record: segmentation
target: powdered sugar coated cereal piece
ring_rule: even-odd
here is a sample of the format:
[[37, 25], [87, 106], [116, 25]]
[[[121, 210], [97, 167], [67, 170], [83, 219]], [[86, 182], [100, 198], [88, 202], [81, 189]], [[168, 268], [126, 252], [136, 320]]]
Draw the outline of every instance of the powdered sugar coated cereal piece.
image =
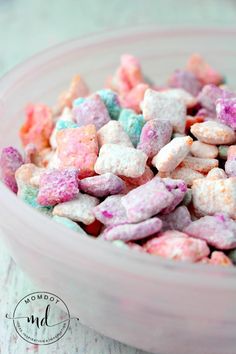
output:
[[142, 109], [145, 120], [155, 119], [162, 120], [169, 120], [172, 125], [175, 132], [184, 133], [185, 129], [186, 117], [186, 107], [184, 103], [180, 100], [167, 95], [166, 93], [158, 92], [148, 88], [145, 92], [144, 99], [142, 105]]
[[210, 85], [205, 85], [201, 91], [198, 96], [198, 100], [204, 109], [205, 108], [209, 113], [210, 111], [210, 116], [216, 117], [216, 101], [220, 98], [226, 98], [235, 97], [234, 93], [224, 89], [212, 84], [208, 84]]
[[123, 145], [129, 147], [133, 147], [133, 145], [128, 135], [125, 131], [123, 127], [120, 122], [114, 121], [110, 121], [110, 122], [103, 126], [97, 133], [98, 138], [98, 142], [100, 147], [105, 144], [114, 144]]
[[121, 202], [121, 197], [122, 199], [123, 195], [115, 195], [107, 197], [102, 203], [101, 203], [93, 209], [93, 212], [97, 220], [98, 220], [102, 223], [107, 226], [120, 224], [129, 222], [128, 221], [126, 211], [124, 207]]
[[186, 237], [186, 235], [177, 231], [172, 231], [172, 233], [178, 233], [173, 236], [169, 236], [168, 231], [162, 234], [158, 237], [153, 238], [144, 245], [145, 250], [149, 253], [155, 255], [170, 259], [177, 260], [185, 261], [196, 262], [209, 255], [210, 251], [205, 241], [189, 237]]
[[159, 218], [155, 217], [136, 224], [124, 224], [112, 226], [109, 227], [104, 230], [100, 237], [104, 239], [109, 241], [120, 240], [128, 242], [129, 241], [133, 241], [137, 240], [142, 239], [151, 235], [152, 235], [160, 230], [162, 226], [162, 222]]
[[163, 147], [168, 143], [169, 143], [171, 138], [172, 132], [172, 126], [169, 121], [161, 121], [157, 119], [155, 119], [147, 121], [142, 130], [139, 143], [138, 144], [137, 149], [142, 150], [149, 158], [153, 158], [160, 150]]
[[225, 164], [225, 171], [229, 177], [235, 177], [236, 175], [236, 145], [232, 145], [228, 148], [227, 155], [227, 160]]
[[213, 168], [218, 167], [218, 165], [219, 163], [217, 159], [211, 159], [195, 157], [190, 156], [186, 156], [184, 160], [181, 162], [180, 167], [190, 168], [191, 169], [197, 171], [201, 173], [207, 173]]
[[188, 92], [181, 88], [171, 88], [173, 89], [169, 89], [162, 91], [162, 94], [166, 94], [167, 97], [172, 97], [180, 100], [184, 103], [187, 108], [191, 108], [197, 104], [197, 99], [192, 95]]
[[31, 143], [32, 143], [36, 146], [37, 150], [41, 150], [49, 146], [49, 139], [54, 126], [51, 109], [45, 105], [41, 104], [29, 104], [26, 109], [26, 120], [20, 129], [19, 133], [23, 147]]
[[162, 231], [170, 230], [174, 230], [183, 231], [183, 229], [191, 223], [191, 217], [187, 207], [185, 206], [180, 206], [170, 213], [171, 214], [166, 215], [162, 215], [158, 217], [162, 220]]
[[193, 73], [204, 85], [209, 84], [213, 84], [217, 85], [221, 83], [223, 80], [222, 76], [214, 69], [198, 54], [192, 54], [189, 58], [187, 64], [187, 70]]
[[66, 92], [62, 93], [59, 97], [58, 106], [58, 111], [61, 111], [66, 107], [72, 108], [72, 102], [78, 97], [84, 97], [88, 95], [89, 93], [88, 87], [80, 75], [76, 75], [72, 80], [69, 88]]
[[110, 121], [110, 117], [107, 108], [98, 94], [95, 94], [91, 96], [86, 98], [82, 103], [77, 106], [73, 108], [73, 112], [74, 118], [76, 122], [80, 127], [85, 125], [94, 124], [97, 130], [101, 128], [103, 126]]
[[203, 158], [213, 159], [217, 157], [218, 155], [218, 149], [216, 146], [208, 144], [203, 143], [199, 141], [193, 141], [193, 143], [190, 150], [191, 154], [196, 157]]
[[216, 107], [217, 117], [220, 121], [235, 130], [236, 130], [236, 97], [232, 98], [225, 99], [227, 98], [218, 99], [216, 103]]
[[0, 178], [5, 185], [11, 190], [16, 194], [18, 189], [15, 177], [15, 173], [20, 166], [23, 165], [24, 162], [22, 157], [18, 150], [13, 147], [10, 146], [3, 149], [2, 150], [0, 158]]
[[40, 205], [47, 206], [53, 206], [57, 204], [69, 201], [75, 198], [79, 191], [78, 184], [78, 171], [75, 169], [62, 169], [60, 170], [48, 170], [40, 176], [39, 191], [37, 201]]
[[207, 122], [193, 124], [190, 130], [192, 134], [199, 140], [204, 143], [215, 145], [222, 144], [233, 144], [236, 140], [236, 136], [234, 130], [232, 129], [228, 126], [224, 124], [214, 121], [205, 121]]
[[213, 180], [208, 178], [195, 180], [192, 187], [193, 205], [196, 211], [199, 216], [207, 215], [211, 215], [217, 213], [228, 213], [228, 215], [234, 219], [236, 219], [236, 177], [229, 177], [231, 178]]
[[103, 174], [109, 172], [118, 175], [129, 177], [140, 177], [144, 173], [147, 159], [147, 155], [142, 152], [142, 151], [132, 148], [120, 145], [112, 144], [105, 144], [100, 148], [99, 156], [95, 164], [95, 172], [99, 174]]
[[75, 222], [65, 217], [63, 217], [55, 215], [55, 216], [52, 217], [53, 220], [73, 230], [74, 231], [78, 232], [82, 236], [88, 236], [84, 230]]
[[195, 237], [206, 241], [209, 245], [213, 246], [218, 249], [232, 249], [236, 247], [236, 222], [230, 218], [225, 214], [217, 214], [213, 216], [205, 216], [199, 219], [194, 221], [185, 228], [183, 231], [192, 237]]
[[16, 180], [18, 189], [18, 195], [20, 192], [21, 188], [25, 186], [26, 185], [30, 185], [34, 187], [38, 187], [39, 184], [37, 183], [36, 185], [33, 181], [33, 178], [37, 176], [40, 176], [44, 171], [45, 173], [45, 169], [39, 168], [36, 165], [32, 164], [23, 164], [16, 170], [15, 175]]
[[168, 214], [173, 211], [178, 204], [182, 201], [187, 191], [187, 186], [183, 180], [180, 180], [168, 178], [163, 178], [162, 181], [165, 185], [168, 191], [171, 192], [174, 198], [171, 204], [163, 209], [161, 212], [163, 214]]
[[88, 225], [94, 222], [95, 218], [93, 212], [93, 208], [97, 205], [99, 204], [99, 200], [97, 198], [84, 194], [81, 193], [77, 194], [76, 199], [66, 202], [58, 204], [54, 207], [53, 211], [53, 215], [57, 215], [59, 216], [66, 217], [74, 221], [81, 222], [86, 225]]
[[98, 145], [97, 140], [96, 129], [94, 125], [88, 125], [83, 127], [77, 128], [71, 128], [65, 129], [58, 131], [57, 136], [57, 157], [60, 162], [59, 164], [60, 168], [73, 167], [79, 170], [79, 177], [82, 178], [94, 175], [94, 166], [97, 158], [98, 150]]
[[84, 179], [79, 181], [79, 189], [84, 192], [93, 196], [98, 197], [107, 197], [108, 195], [119, 194], [125, 191], [125, 184], [123, 180], [117, 176], [111, 173], [107, 173], [98, 176], [90, 177]]
[[194, 96], [198, 96], [197, 95], [200, 91], [202, 87], [202, 84], [193, 73], [190, 72], [185, 70], [176, 70], [172, 75], [169, 80], [169, 86], [173, 88], [181, 88], [188, 92]]
[[103, 89], [98, 91], [97, 92], [97, 93], [100, 97], [105, 105], [111, 118], [112, 119], [117, 120], [119, 116], [121, 109], [120, 101], [117, 93], [109, 89]]
[[126, 195], [122, 197], [122, 204], [126, 211], [128, 218], [129, 222], [137, 222], [145, 220], [157, 214], [162, 210], [167, 207], [171, 205], [175, 198], [173, 194], [167, 189], [163, 181], [160, 178], [156, 177], [150, 181], [143, 185], [131, 191]]
[[145, 168], [145, 172], [140, 177], [134, 178], [126, 177], [122, 176], [122, 179], [128, 184], [135, 187], [142, 185], [146, 183], [151, 180], [154, 176], [154, 174], [150, 168], [150, 167], [146, 165]]
[[154, 158], [153, 157], [152, 163], [159, 171], [164, 172], [171, 172], [182, 162], [189, 152], [192, 144], [193, 140], [191, 137], [187, 136], [185, 137], [179, 137], [175, 138], [172, 140], [160, 150]]
[[136, 147], [139, 141], [141, 132], [145, 122], [143, 115], [139, 114], [136, 114], [133, 110], [129, 109], [122, 109], [119, 117], [119, 121], [122, 126], [130, 138], [132, 144]]
[[227, 178], [227, 176], [224, 170], [220, 168], [216, 168], [218, 167], [211, 169], [208, 173], [206, 177], [210, 179], [223, 179]]
[[128, 92], [124, 95], [120, 97], [122, 107], [131, 109], [135, 111], [137, 113], [141, 113], [141, 110], [140, 105], [143, 100], [146, 89], [149, 88], [149, 85], [144, 83], [140, 83], [135, 86]]
[[170, 174], [171, 178], [175, 179], [179, 179], [184, 180], [184, 181], [190, 188], [192, 185], [194, 180], [197, 179], [204, 178], [204, 175], [201, 173], [186, 167], [178, 167]]

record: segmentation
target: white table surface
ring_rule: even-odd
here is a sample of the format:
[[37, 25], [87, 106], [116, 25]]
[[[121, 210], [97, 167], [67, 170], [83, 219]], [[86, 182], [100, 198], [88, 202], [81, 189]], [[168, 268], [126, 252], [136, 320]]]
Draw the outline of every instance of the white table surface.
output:
[[[38, 51], [59, 42], [91, 32], [112, 28], [142, 24], [153, 23], [161, 25], [190, 25], [221, 26], [236, 25], [236, 1], [232, 0], [162, 0], [81, 0], [0, 0], [0, 76], [16, 64]], [[144, 352], [131, 348], [99, 334], [77, 322], [72, 321], [68, 332], [60, 341], [49, 346], [34, 346], [22, 340], [16, 333], [12, 322], [5, 319], [5, 314], [11, 312], [19, 299], [32, 292], [42, 290], [37, 288], [18, 267], [11, 258], [0, 237], [0, 354], [19, 354], [32, 353], [47, 354], [145, 354]], [[0, 225], [4, 222], [0, 217]]]

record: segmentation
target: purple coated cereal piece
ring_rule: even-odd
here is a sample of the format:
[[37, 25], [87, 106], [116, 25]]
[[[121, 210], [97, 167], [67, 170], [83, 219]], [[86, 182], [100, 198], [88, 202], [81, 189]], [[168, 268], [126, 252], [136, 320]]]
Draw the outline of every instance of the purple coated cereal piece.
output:
[[183, 180], [179, 179], [163, 178], [162, 180], [164, 183], [168, 191], [172, 193], [173, 197], [174, 197], [172, 203], [164, 209], [162, 210], [162, 214], [168, 214], [173, 211], [178, 204], [183, 200], [185, 195], [187, 191], [187, 186], [185, 182]]
[[86, 193], [96, 197], [105, 197], [109, 195], [118, 194], [124, 192], [126, 186], [123, 180], [117, 176], [111, 173], [107, 173], [105, 174], [91, 177], [85, 178], [84, 179], [79, 181], [79, 186], [80, 190]]
[[54, 170], [49, 170], [42, 174], [41, 178], [40, 176], [39, 191], [37, 201], [40, 205], [47, 206], [53, 206], [57, 204], [69, 201], [75, 198], [79, 192], [78, 183], [78, 170], [74, 169], [63, 169], [59, 170], [53, 169]]
[[223, 123], [229, 126], [233, 129], [236, 130], [236, 97], [234, 98], [228, 98], [226, 99], [222, 98], [217, 100], [216, 106], [217, 118]]
[[225, 250], [232, 249], [236, 247], [236, 222], [232, 219], [226, 214], [216, 214], [213, 216], [205, 216], [193, 222], [187, 226], [183, 231], [192, 237], [195, 237], [206, 241], [210, 245], [216, 248], [221, 250]]
[[185, 206], [178, 206], [174, 211], [167, 215], [162, 215], [158, 217], [162, 220], [163, 225], [162, 226], [162, 231], [173, 230], [183, 231], [184, 228], [188, 226], [191, 222], [191, 217], [188, 208]]
[[205, 85], [201, 91], [198, 96], [198, 100], [201, 104], [203, 108], [205, 108], [209, 113], [210, 111], [212, 117], [216, 115], [216, 101], [220, 98], [228, 98], [235, 97], [235, 94], [231, 92], [221, 88], [213, 84], [208, 84], [210, 85]]
[[80, 127], [86, 125], [93, 124], [95, 125], [97, 130], [101, 128], [103, 126], [110, 121], [110, 117], [107, 108], [98, 94], [93, 95], [87, 98], [81, 103], [73, 108], [73, 113], [75, 120], [79, 126]]
[[194, 74], [188, 71], [182, 70], [176, 70], [172, 75], [170, 79], [169, 80], [169, 87], [176, 88], [181, 88], [195, 96], [199, 93], [202, 87], [202, 83], [198, 80]]
[[162, 147], [166, 145], [170, 141], [173, 129], [171, 123], [168, 121], [161, 120], [157, 119], [154, 119], [147, 122], [146, 123], [143, 128], [141, 134], [139, 143], [137, 147], [137, 149], [139, 149], [143, 151], [150, 158], [154, 157], [160, 150]]
[[22, 157], [18, 150], [13, 147], [10, 146], [3, 149], [0, 158], [0, 178], [5, 185], [15, 193], [17, 193], [18, 190], [16, 181], [15, 177], [15, 173], [16, 171], [24, 162]]
[[166, 188], [165, 184], [159, 177], [155, 177], [150, 181], [143, 185], [142, 185], [135, 189], [130, 191], [128, 194], [122, 197], [122, 203], [125, 208], [128, 217], [128, 221], [132, 223], [142, 221], [148, 219], [154, 215], [158, 214], [162, 210], [170, 206], [173, 202], [175, 198], [172, 192], [171, 192]]
[[97, 220], [98, 220], [102, 223], [107, 226], [120, 224], [129, 222], [128, 221], [127, 215], [125, 209], [121, 203], [121, 199], [124, 195], [115, 195], [107, 197], [102, 203], [101, 203], [93, 209], [93, 212]]
[[133, 224], [123, 224], [109, 227], [104, 230], [100, 237], [108, 241], [121, 240], [126, 242], [131, 241], [142, 239], [156, 233], [160, 230], [162, 226], [162, 222], [159, 218], [155, 217], [150, 219], [149, 219], [139, 223]]

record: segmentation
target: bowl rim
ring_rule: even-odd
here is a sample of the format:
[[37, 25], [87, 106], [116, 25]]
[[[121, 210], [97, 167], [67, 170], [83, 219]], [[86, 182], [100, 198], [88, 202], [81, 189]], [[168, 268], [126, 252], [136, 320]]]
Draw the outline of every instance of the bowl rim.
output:
[[[92, 237], [84, 238], [74, 238], [74, 232], [67, 228], [65, 233], [65, 227], [44, 216], [23, 202], [0, 181], [0, 199], [2, 204], [7, 208], [15, 209], [13, 215], [19, 216], [19, 209], [29, 216], [30, 221], [32, 217], [45, 227], [53, 227], [58, 231], [57, 238], [58, 241], [64, 242], [63, 235], [67, 234], [66, 238], [68, 243], [73, 247], [81, 245], [85, 247], [89, 257], [96, 257], [96, 253], [94, 249], [98, 250], [98, 254], [103, 254], [104, 260], [104, 264], [122, 259], [118, 266], [124, 270], [128, 268], [134, 274], [140, 274], [140, 271], [145, 276], [144, 270], [148, 269], [149, 275], [155, 278], [162, 270], [164, 275], [170, 271], [170, 277], [176, 281], [183, 282], [183, 273], [185, 281], [193, 282], [193, 278], [200, 286], [204, 283], [217, 288], [225, 287], [236, 290], [235, 276], [236, 268], [234, 267], [210, 266], [206, 264], [194, 264], [185, 262], [168, 260], [161, 257], [156, 257], [143, 253], [116, 247], [108, 242], [103, 241]], [[11, 86], [24, 77], [25, 74], [33, 71], [45, 63], [61, 54], [66, 50], [81, 49], [85, 46], [93, 47], [95, 45], [121, 39], [128, 36], [128, 38], [139, 35], [157, 34], [166, 35], [178, 35], [190, 35], [209, 34], [236, 35], [236, 27], [219, 28], [199, 27], [194, 26], [176, 27], [161, 27], [152, 25], [150, 26], [140, 26], [128, 29], [105, 30], [94, 34], [90, 34], [54, 45], [32, 56], [28, 59], [16, 66], [0, 78], [0, 103], [4, 101], [4, 97], [11, 88]], [[108, 253], [105, 257], [103, 253]]]

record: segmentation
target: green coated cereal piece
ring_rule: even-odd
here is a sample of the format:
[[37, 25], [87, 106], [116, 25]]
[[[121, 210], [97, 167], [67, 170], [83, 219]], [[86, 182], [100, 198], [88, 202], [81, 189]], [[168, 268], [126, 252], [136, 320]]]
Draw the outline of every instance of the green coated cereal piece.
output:
[[84, 235], [87, 235], [83, 229], [75, 222], [71, 220], [68, 218], [55, 215], [52, 218], [52, 219], [61, 224], [62, 224], [67, 227], [75, 231]]
[[129, 109], [122, 109], [122, 110], [119, 117], [119, 121], [128, 135], [129, 135], [130, 139], [134, 146], [135, 147], [136, 147], [140, 139], [141, 132], [145, 122], [143, 115], [139, 114], [136, 114], [133, 110]]

